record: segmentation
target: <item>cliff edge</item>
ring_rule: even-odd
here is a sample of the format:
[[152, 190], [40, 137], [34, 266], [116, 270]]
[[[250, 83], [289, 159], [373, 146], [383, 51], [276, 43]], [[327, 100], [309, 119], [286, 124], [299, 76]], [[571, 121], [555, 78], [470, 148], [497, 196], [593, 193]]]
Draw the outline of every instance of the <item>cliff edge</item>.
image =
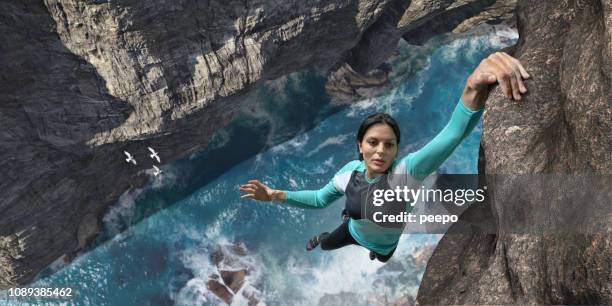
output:
[[428, 264], [417, 297], [419, 304], [612, 304], [612, 272], [610, 262], [612, 255], [612, 213], [610, 209], [612, 178], [612, 98], [610, 94], [612, 56], [612, 1], [550, 1], [520, 0], [517, 5], [517, 22], [520, 39], [513, 52], [533, 77], [525, 83], [529, 91], [521, 103], [506, 100], [498, 87], [490, 94], [485, 111], [479, 162], [480, 185], [488, 187], [485, 205], [472, 206], [460, 219], [471, 226], [453, 226], [439, 243]]

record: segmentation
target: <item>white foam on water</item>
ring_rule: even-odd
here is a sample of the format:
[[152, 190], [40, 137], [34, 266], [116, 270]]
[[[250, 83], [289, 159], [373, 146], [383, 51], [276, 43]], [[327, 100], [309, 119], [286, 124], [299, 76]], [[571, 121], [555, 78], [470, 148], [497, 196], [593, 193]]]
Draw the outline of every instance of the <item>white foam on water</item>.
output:
[[214, 305], [211, 303], [217, 303], [215, 304], [220, 305], [222, 301], [215, 297], [211, 295], [208, 288], [206, 284], [207, 280], [199, 278], [194, 278], [189, 280], [185, 286], [181, 288], [177, 295], [173, 296], [172, 298], [176, 303], [175, 305], [181, 306], [202, 305]]
[[328, 170], [335, 169], [337, 167], [334, 163], [334, 159], [333, 156], [325, 160], [326, 161], [322, 164], [328, 168]]
[[[244, 269], [248, 271], [243, 284], [237, 292], [233, 292], [233, 296], [231, 305], [248, 305], [248, 299], [244, 295], [248, 296], [253, 295], [261, 300], [261, 291], [256, 288], [253, 284], [258, 282], [261, 277], [263, 264], [260, 255], [251, 253], [245, 256], [237, 255], [231, 250], [232, 245], [225, 236], [215, 236], [211, 237], [206, 235], [205, 237], [200, 236], [201, 242], [200, 247], [188, 250], [182, 253], [180, 257], [185, 267], [191, 270], [194, 276], [175, 294], [171, 294], [171, 298], [176, 302], [176, 305], [224, 305], [226, 304], [208, 289], [207, 282], [211, 279], [211, 275], [220, 275], [219, 270], [229, 270], [234, 271]], [[211, 262], [209, 250], [219, 248], [224, 255], [224, 259], [217, 265]], [[261, 301], [258, 305], [265, 305], [265, 301]]]
[[219, 214], [217, 218], [207, 229], [205, 235], [210, 239], [217, 239], [221, 235], [222, 227], [225, 223], [229, 223], [236, 218], [238, 212], [238, 208], [236, 206], [232, 206], [235, 208], [229, 208], [224, 210]]
[[115, 235], [121, 232], [124, 226], [130, 222], [134, 216], [135, 212], [136, 200], [148, 190], [144, 187], [124, 192], [119, 198], [118, 202], [110, 208], [108, 212], [103, 218], [103, 222], [108, 230], [110, 235]]
[[[408, 81], [416, 83], [416, 89], [407, 93], [404, 86], [399, 86], [390, 90], [388, 93], [380, 96], [364, 100], [350, 106], [346, 116], [350, 118], [364, 118], [369, 115], [376, 112], [383, 112], [395, 116], [401, 108], [409, 108], [413, 101], [422, 94], [422, 90], [426, 80], [426, 72], [431, 63], [429, 59], [427, 59], [425, 67], [409, 80], [403, 81], [406, 82]], [[402, 78], [399, 74], [397, 77]]]
[[367, 288], [371, 288], [375, 280], [374, 275], [378, 269], [383, 266], [383, 263], [369, 260], [369, 251], [361, 247], [355, 246], [351, 246], [332, 251], [323, 256], [323, 261], [318, 267], [314, 267], [311, 280], [298, 285], [298, 288], [302, 288], [311, 298], [310, 302], [316, 302], [326, 294], [334, 294], [344, 292], [354, 292], [358, 294], [363, 292]]
[[327, 138], [326, 140], [317, 146], [317, 147], [306, 154], [306, 157], [310, 157], [318, 152], [325, 147], [329, 146], [338, 145], [344, 145], [345, 141], [349, 138], [350, 134], [340, 134], [342, 135], [338, 135]]
[[180, 171], [175, 167], [168, 165], [163, 166], [159, 165], [158, 167], [162, 172], [156, 176], [154, 174], [155, 170], [151, 169], [147, 170], [147, 174], [151, 175], [150, 189], [160, 189], [163, 187], [168, 187], [176, 184], [179, 174], [180, 176]]
[[309, 140], [309, 133], [303, 133], [286, 142], [274, 146], [268, 151], [274, 154], [282, 154], [286, 155], [287, 154], [296, 154], [296, 151], [300, 152], [303, 147], [306, 146]]
[[[311, 253], [305, 253], [301, 250], [292, 253], [285, 262], [279, 259], [269, 260], [273, 263], [266, 266], [268, 289], [263, 291], [264, 299], [270, 302], [282, 302], [294, 305], [316, 305], [323, 296], [336, 294], [349, 293], [354, 296], [360, 301], [366, 302], [370, 299], [380, 297], [389, 298], [392, 302], [407, 293], [414, 296], [418, 288], [418, 284], [405, 284], [397, 283], [390, 287], [386, 284], [384, 280], [392, 279], [402, 273], [417, 273], [409, 270], [409, 266], [403, 271], [385, 271], [380, 269], [386, 264], [376, 261], [371, 261], [368, 256], [369, 251], [364, 248], [356, 246], [350, 246], [331, 251], [324, 251], [317, 249]], [[418, 248], [428, 244], [435, 244], [441, 235], [426, 235], [431, 237], [417, 240], [408, 235], [403, 235], [393, 258], [389, 261], [400, 261], [408, 256], [413, 255]], [[320, 260], [314, 263], [306, 258], [308, 256], [319, 256]]]

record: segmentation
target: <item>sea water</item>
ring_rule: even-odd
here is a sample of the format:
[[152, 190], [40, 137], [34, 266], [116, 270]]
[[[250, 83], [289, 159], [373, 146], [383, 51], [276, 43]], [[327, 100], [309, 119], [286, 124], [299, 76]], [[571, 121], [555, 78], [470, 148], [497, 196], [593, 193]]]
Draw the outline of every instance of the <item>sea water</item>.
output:
[[[401, 126], [400, 157], [421, 148], [444, 127], [460, 97], [466, 78], [479, 62], [490, 53], [516, 43], [516, 32], [503, 28], [490, 27], [473, 35], [452, 39], [448, 36], [436, 38], [421, 48], [401, 43], [397, 54], [389, 61], [392, 67], [388, 88], [380, 95], [338, 109], [324, 91], [325, 74], [310, 69], [266, 82], [244, 100], [244, 110], [233, 123], [217, 132], [206, 150], [183, 160], [162, 165], [163, 175], [155, 177], [147, 187], [125, 193], [105, 217], [104, 232], [94, 247], [68, 264], [56, 263], [43, 272], [31, 287], [72, 287], [74, 298], [67, 303], [82, 305], [213, 305], [225, 304], [209, 290], [207, 283], [222, 269], [233, 270], [248, 269], [245, 281], [231, 301], [235, 305], [246, 305], [251, 294], [262, 305], [364, 304], [392, 302], [404, 297], [416, 295], [424, 267], [423, 258], [440, 239], [440, 235], [404, 235], [393, 258], [386, 264], [369, 260], [367, 249], [351, 246], [328, 252], [318, 249], [306, 253], [305, 244], [313, 235], [332, 230], [341, 223], [342, 199], [324, 209], [301, 209], [240, 198], [238, 185], [256, 178], [274, 188], [293, 190], [322, 188], [344, 164], [357, 158], [355, 136], [358, 126], [368, 114], [387, 111]], [[439, 169], [439, 173], [475, 173], [481, 129], [480, 123]], [[224, 262], [215, 265], [212, 253], [220, 250], [226, 254]], [[231, 250], [237, 244], [247, 255], [235, 255]]]

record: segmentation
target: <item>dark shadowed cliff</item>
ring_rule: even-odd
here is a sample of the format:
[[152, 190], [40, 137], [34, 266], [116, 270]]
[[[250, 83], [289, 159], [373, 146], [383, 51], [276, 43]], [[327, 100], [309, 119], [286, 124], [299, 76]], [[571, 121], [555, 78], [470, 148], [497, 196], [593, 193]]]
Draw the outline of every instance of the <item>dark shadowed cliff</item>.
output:
[[460, 219], [473, 225], [454, 225], [440, 242], [428, 264], [417, 298], [421, 304], [612, 304], [611, 190], [612, 180], [612, 98], [610, 94], [612, 53], [612, 1], [539, 1], [521, 0], [517, 6], [517, 22], [520, 38], [513, 52], [533, 77], [527, 83], [529, 92], [521, 103], [510, 102], [502, 96], [500, 89], [495, 89], [487, 101], [479, 164], [482, 185], [489, 187], [486, 205], [472, 206]]

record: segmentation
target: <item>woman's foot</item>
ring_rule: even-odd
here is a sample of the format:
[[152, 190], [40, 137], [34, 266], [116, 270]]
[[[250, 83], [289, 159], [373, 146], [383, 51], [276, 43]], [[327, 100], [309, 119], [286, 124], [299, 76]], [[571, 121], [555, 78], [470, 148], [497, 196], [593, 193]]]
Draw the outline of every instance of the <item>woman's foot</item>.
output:
[[372, 261], [376, 259], [376, 256], [374, 252], [372, 251], [370, 251], [369, 256], [369, 257]]
[[313, 250], [315, 248], [319, 245], [320, 241], [318, 234], [311, 239], [308, 242], [306, 246], [306, 250], [309, 251]]

